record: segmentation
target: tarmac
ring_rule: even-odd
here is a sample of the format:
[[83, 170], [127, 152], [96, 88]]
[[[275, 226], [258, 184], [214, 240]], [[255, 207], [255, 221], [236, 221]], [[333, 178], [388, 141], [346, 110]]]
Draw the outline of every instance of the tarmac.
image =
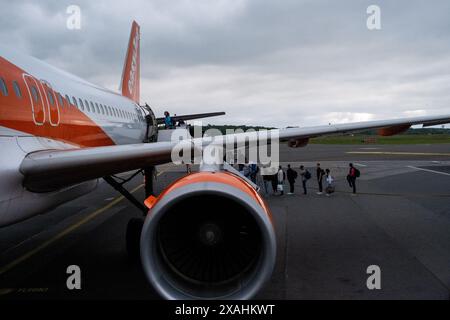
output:
[[[302, 163], [314, 174], [308, 182], [308, 195], [301, 194], [301, 181], [297, 181], [294, 195], [278, 196], [262, 192], [272, 211], [277, 238], [277, 263], [271, 280], [255, 298], [260, 299], [438, 299], [449, 300], [450, 294], [450, 144], [435, 145], [373, 145], [361, 146], [311, 145], [300, 149], [280, 148], [281, 160], [284, 166], [289, 162], [295, 169]], [[15, 225], [0, 229], [0, 300], [43, 299], [160, 299], [148, 283], [139, 264], [128, 260], [125, 244], [126, 225], [130, 218], [140, 216], [140, 212], [108, 185], [102, 182], [95, 191], [46, 213]], [[329, 168], [336, 179], [336, 192], [330, 197], [318, 195], [314, 169], [318, 160], [324, 168]], [[156, 193], [160, 192], [171, 182], [184, 174], [184, 167], [165, 165], [158, 167]], [[67, 275], [66, 270], [69, 265], [78, 265], [82, 270], [81, 290], [68, 290], [66, 285]], [[345, 179], [350, 161], [362, 172], [357, 182], [358, 194], [354, 197]], [[366, 269], [374, 264], [380, 268], [381, 289], [369, 290], [366, 284], [369, 276]], [[137, 176], [127, 186], [139, 199], [144, 200], [142, 176]]]

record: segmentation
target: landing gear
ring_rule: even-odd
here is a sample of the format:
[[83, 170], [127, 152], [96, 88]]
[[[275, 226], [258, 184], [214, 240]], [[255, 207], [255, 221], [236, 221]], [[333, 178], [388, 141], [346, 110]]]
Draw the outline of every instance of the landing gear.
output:
[[137, 261], [140, 257], [140, 238], [144, 221], [144, 218], [133, 218], [129, 220], [127, 225], [126, 236], [126, 242], [127, 254], [131, 261]]
[[127, 179], [123, 179], [116, 176], [109, 176], [103, 177], [104, 180], [120, 193], [142, 212], [142, 217], [131, 218], [127, 224], [126, 235], [126, 246], [128, 255], [131, 261], [137, 261], [140, 257], [140, 238], [145, 217], [148, 212], [148, 208], [122, 185], [126, 183], [135, 177], [138, 173], [143, 173], [144, 176], [145, 198], [153, 194], [155, 175], [156, 171], [154, 166], [150, 166], [136, 172]]
[[154, 166], [150, 166], [143, 169], [144, 174], [144, 178], [145, 196], [146, 198], [153, 194], [154, 194], [154, 183], [153, 183], [156, 176], [156, 171]]

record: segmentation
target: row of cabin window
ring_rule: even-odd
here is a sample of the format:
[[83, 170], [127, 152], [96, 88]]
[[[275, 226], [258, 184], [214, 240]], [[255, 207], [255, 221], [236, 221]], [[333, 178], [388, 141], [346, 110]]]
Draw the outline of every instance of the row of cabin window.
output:
[[[82, 99], [78, 97], [78, 103], [76, 98], [72, 95], [72, 104], [68, 95], [64, 96], [70, 107], [71, 104], [77, 108], [91, 112], [105, 115], [118, 117], [127, 118], [131, 120], [138, 118], [142, 120], [139, 116], [137, 116], [130, 112], [125, 111], [112, 107], [96, 103], [95, 104], [91, 101], [84, 100], [84, 104]], [[5, 82], [3, 78], [0, 77], [0, 91], [3, 96], [8, 96], [8, 89]], [[17, 81], [13, 81], [13, 87], [16, 97], [20, 99], [22, 98], [22, 93]], [[31, 93], [34, 101], [36, 104], [39, 100], [39, 92], [33, 84], [31, 87]], [[47, 90], [47, 96], [49, 101], [51, 105], [55, 105], [54, 96], [50, 90]], [[56, 93], [57, 98], [59, 103], [62, 107], [66, 106], [63, 98], [60, 93]]]

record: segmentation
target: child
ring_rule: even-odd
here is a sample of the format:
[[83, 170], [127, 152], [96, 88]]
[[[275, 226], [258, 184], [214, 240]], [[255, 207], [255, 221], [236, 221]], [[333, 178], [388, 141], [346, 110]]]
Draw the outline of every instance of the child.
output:
[[335, 190], [334, 185], [333, 187], [333, 182], [334, 180], [330, 173], [330, 170], [328, 169], [326, 169], [326, 176], [325, 174], [326, 180], [326, 196], [330, 196]]

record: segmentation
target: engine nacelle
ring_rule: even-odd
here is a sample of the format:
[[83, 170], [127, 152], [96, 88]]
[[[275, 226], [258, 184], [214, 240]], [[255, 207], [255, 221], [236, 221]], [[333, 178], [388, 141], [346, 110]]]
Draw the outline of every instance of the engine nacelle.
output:
[[254, 189], [240, 177], [228, 172], [199, 172], [184, 177], [176, 181], [156, 198], [151, 197], [146, 200], [146, 205], [151, 208], [142, 229], [141, 240], [141, 259], [146, 276], [157, 291], [166, 299], [248, 299], [255, 295], [271, 276], [276, 260], [276, 241], [270, 212], [264, 201]]
[[289, 147], [294, 148], [305, 147], [309, 142], [309, 138], [304, 138], [302, 139], [293, 139], [289, 140], [288, 145]]
[[378, 135], [383, 136], [391, 136], [397, 134], [402, 133], [406, 131], [410, 128], [410, 125], [408, 124], [406, 125], [401, 125], [388, 127], [382, 128], [377, 130]]

